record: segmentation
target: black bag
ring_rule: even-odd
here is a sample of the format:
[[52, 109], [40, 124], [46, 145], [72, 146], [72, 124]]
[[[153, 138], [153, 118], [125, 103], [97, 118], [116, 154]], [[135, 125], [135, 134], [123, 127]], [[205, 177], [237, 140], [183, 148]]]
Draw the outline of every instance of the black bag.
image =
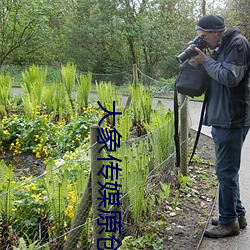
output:
[[205, 95], [202, 107], [199, 125], [191, 157], [190, 158], [189, 163], [191, 162], [197, 146], [202, 126], [202, 122], [205, 110], [207, 99], [207, 89], [209, 78], [207, 73], [202, 65], [199, 65], [191, 58], [181, 64], [181, 70], [175, 82], [174, 97], [174, 114], [175, 134], [174, 136], [176, 152], [176, 166], [180, 168], [180, 147], [179, 134], [178, 129], [179, 131], [179, 125], [178, 121], [179, 117], [178, 110], [178, 92], [184, 95], [192, 96], [201, 96], [204, 92]]
[[205, 91], [207, 87], [207, 82], [209, 78], [207, 73], [204, 68], [203, 65], [199, 65], [191, 58], [181, 64], [180, 69], [181, 67], [180, 73], [177, 78], [175, 83], [177, 92], [186, 95], [193, 97], [196, 96], [201, 96]]

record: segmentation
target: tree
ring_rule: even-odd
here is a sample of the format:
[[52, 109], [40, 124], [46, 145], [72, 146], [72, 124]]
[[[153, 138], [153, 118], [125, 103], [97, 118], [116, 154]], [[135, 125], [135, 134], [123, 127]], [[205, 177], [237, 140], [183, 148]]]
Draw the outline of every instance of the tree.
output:
[[[136, 64], [147, 74], [154, 77], [164, 74], [171, 76], [175, 75], [178, 68], [178, 64], [175, 65], [175, 71], [172, 64], [177, 62], [175, 58], [177, 50], [181, 50], [194, 36], [194, 32], [186, 33], [189, 29], [193, 31], [194, 24], [193, 11], [193, 1], [184, 2], [180, 0], [93, 0], [78, 0], [76, 7], [76, 15], [72, 19], [68, 28], [68, 37], [65, 49], [70, 60], [74, 60], [81, 69], [95, 71], [101, 73], [106, 73], [126, 70]], [[190, 13], [187, 18], [183, 13]], [[182, 11], [185, 7], [190, 9]], [[167, 71], [168, 66], [170, 67]]]
[[223, 6], [224, 7], [222, 11], [221, 12], [222, 14], [225, 19], [226, 24], [228, 27], [233, 26], [239, 26], [243, 34], [249, 39], [250, 39], [250, 2], [247, 0], [225, 0]]
[[[18, 0], [10, 0], [6, 1], [0, 1], [0, 34], [1, 32], [0, 41], [1, 45], [0, 52], [0, 66], [9, 58], [28, 42], [36, 38], [40, 32], [43, 32], [43, 22], [45, 14], [45, 9], [38, 5], [38, 1]], [[30, 53], [37, 48], [41, 46], [41, 44], [37, 42], [36, 47], [30, 48], [25, 52]]]
[[12, 63], [20, 65], [27, 64], [65, 64], [69, 62], [76, 64], [81, 71], [91, 71], [95, 73], [109, 73], [122, 72], [132, 68], [132, 64], [137, 64], [142, 71], [154, 78], [162, 77], [167, 78], [175, 76], [180, 68], [175, 57], [188, 46], [188, 42], [196, 36], [194, 29], [197, 19], [209, 10], [212, 14], [214, 0], [99, 0], [7, 0], [0, 2], [0, 30], [1, 34], [0, 41], [1, 45], [0, 52], [0, 64], [7, 63]]

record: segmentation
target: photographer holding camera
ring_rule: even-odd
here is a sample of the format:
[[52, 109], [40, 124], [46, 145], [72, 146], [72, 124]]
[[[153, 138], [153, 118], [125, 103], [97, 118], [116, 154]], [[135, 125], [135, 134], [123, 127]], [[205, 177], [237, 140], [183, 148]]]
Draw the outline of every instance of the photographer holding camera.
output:
[[216, 160], [216, 172], [219, 183], [219, 218], [212, 219], [213, 227], [205, 231], [206, 237], [217, 238], [238, 235], [241, 228], [245, 228], [247, 224], [245, 216], [246, 211], [242, 204], [240, 199], [239, 182], [239, 174], [242, 146], [248, 132], [250, 124], [250, 78], [249, 74], [250, 70], [250, 44], [235, 25], [226, 31], [223, 17], [212, 15], [201, 17], [195, 28], [197, 35], [204, 40], [213, 52], [211, 57], [206, 55], [196, 46], [195, 51], [199, 54], [191, 57], [199, 64], [202, 64], [211, 79], [209, 83], [208, 92], [208, 99], [203, 124], [208, 126], [212, 126], [212, 135], [215, 146]]

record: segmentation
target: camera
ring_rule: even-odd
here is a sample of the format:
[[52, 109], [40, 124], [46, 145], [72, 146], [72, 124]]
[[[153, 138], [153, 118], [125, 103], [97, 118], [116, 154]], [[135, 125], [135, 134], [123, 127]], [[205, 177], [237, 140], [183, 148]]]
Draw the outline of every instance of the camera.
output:
[[202, 50], [206, 48], [207, 48], [207, 44], [201, 37], [197, 36], [183, 52], [176, 57], [179, 63], [182, 63], [189, 58], [199, 54], [195, 51], [195, 47], [200, 48], [198, 49]]

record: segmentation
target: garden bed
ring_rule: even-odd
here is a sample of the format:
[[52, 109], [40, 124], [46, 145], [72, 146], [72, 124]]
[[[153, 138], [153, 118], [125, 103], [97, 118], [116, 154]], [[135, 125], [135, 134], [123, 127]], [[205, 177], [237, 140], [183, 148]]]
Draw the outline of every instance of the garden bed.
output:
[[[178, 179], [175, 168], [171, 183], [171, 191], [167, 200], [165, 196], [159, 203], [154, 205], [154, 212], [150, 219], [143, 223], [139, 228], [134, 228], [131, 224], [129, 230], [131, 235], [126, 234], [121, 249], [165, 249], [172, 250], [187, 249], [189, 250], [198, 249], [211, 209], [212, 209], [217, 189], [217, 184], [213, 162], [214, 162], [214, 151], [212, 139], [204, 135], [201, 135], [197, 150], [197, 154], [194, 158], [194, 163], [189, 166], [188, 179], [182, 177]], [[14, 173], [16, 178], [33, 175], [37, 176], [43, 173], [45, 169], [42, 159], [37, 159], [34, 154], [25, 153], [14, 156], [10, 156], [6, 155], [4, 159], [7, 164], [12, 164]], [[191, 139], [195, 136], [194, 131], [191, 131]]]

